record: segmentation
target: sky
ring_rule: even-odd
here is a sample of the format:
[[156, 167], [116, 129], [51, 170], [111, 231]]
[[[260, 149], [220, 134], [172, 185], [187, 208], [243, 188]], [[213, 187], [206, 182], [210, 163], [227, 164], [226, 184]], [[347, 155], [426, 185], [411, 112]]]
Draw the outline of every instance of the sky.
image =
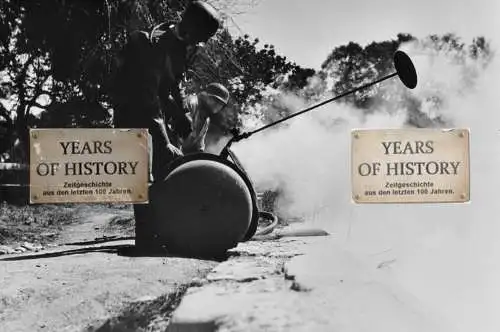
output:
[[260, 39], [262, 43], [270, 43], [276, 47], [277, 52], [303, 66], [318, 69], [331, 51], [336, 47], [352, 41], [364, 45], [373, 41], [381, 41], [396, 38], [398, 33], [409, 33], [419, 38], [432, 34], [455, 33], [468, 43], [476, 36], [483, 36], [495, 43], [500, 40], [500, 0], [338, 0], [257, 0], [257, 5], [250, 9], [246, 13], [234, 16], [235, 23], [242, 31]]
[[[485, 71], [473, 61], [456, 64], [443, 55], [421, 53], [412, 58], [418, 74], [418, 87], [413, 90], [404, 89], [397, 79], [380, 85], [390, 93], [408, 95], [422, 102], [421, 112], [432, 117], [443, 116], [447, 127], [470, 129], [470, 169], [471, 201], [464, 204], [353, 204], [352, 199], [352, 185], [351, 144], [351, 129], [406, 128], [408, 109], [399, 105], [398, 112], [391, 112], [382, 104], [367, 115], [359, 117], [359, 111], [344, 103], [330, 103], [289, 121], [287, 126], [275, 127], [234, 144], [232, 148], [259, 190], [279, 188], [284, 194], [279, 197], [279, 208], [291, 217], [302, 216], [308, 225], [326, 229], [331, 235], [330, 247], [321, 247], [324, 275], [344, 275], [352, 281], [360, 276], [350, 273], [352, 265], [328, 261], [329, 254], [340, 248], [363, 260], [382, 278], [387, 277], [414, 297], [431, 316], [444, 320], [451, 327], [441, 332], [500, 332], [500, 243], [497, 238], [500, 233], [498, 194], [500, 183], [500, 102], [497, 83], [500, 71], [499, 51]], [[494, 46], [498, 47], [500, 28], [500, 0], [438, 1], [418, 0], [414, 2], [386, 0], [359, 1], [275, 0], [260, 0], [262, 4], [254, 9], [254, 15], [241, 16], [237, 22], [242, 30], [276, 46], [279, 52], [301, 64], [317, 68], [333, 48], [352, 41], [362, 44], [391, 39], [401, 32], [410, 33], [418, 37], [455, 31], [467, 41], [477, 34], [493, 39]], [[299, 111], [309, 102], [296, 96], [281, 94], [289, 108]], [[434, 109], [428, 102], [436, 95], [444, 102]], [[384, 305], [384, 300], [374, 295], [367, 300]], [[383, 269], [377, 267], [388, 262], [389, 266]], [[385, 331], [394, 331], [389, 323]], [[470, 72], [478, 74], [471, 80]], [[271, 106], [264, 111], [273, 112]]]

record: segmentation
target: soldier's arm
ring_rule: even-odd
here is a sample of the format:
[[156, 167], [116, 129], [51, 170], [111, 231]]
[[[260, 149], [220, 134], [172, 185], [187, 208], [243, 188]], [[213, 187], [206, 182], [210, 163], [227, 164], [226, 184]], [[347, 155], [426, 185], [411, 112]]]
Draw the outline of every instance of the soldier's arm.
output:
[[180, 82], [176, 82], [171, 88], [170, 85], [173, 78], [164, 78], [160, 84], [159, 89], [159, 96], [161, 101], [163, 105], [168, 105], [168, 111], [171, 116], [178, 119], [180, 116], [184, 116], [185, 113], [183, 105], [184, 96], [181, 92], [180, 86]]
[[175, 106], [173, 110], [174, 111], [172, 115], [177, 118], [182, 117], [184, 117], [186, 112], [185, 105], [186, 97], [184, 93], [182, 91], [180, 86], [180, 82], [176, 82], [172, 88], [171, 91], [171, 97]]
[[[168, 118], [172, 118], [174, 127], [176, 132], [183, 138], [187, 137], [192, 130], [191, 120], [187, 116], [185, 109], [182, 95], [179, 90], [164, 88], [160, 85], [160, 98], [164, 104], [169, 105], [167, 109], [165, 109], [165, 113]], [[170, 102], [164, 102], [170, 99]]]
[[149, 36], [147, 32], [139, 30], [134, 30], [129, 33], [125, 44], [119, 55], [120, 60], [124, 61], [127, 57], [139, 55], [148, 44], [149, 42]]
[[173, 86], [172, 91], [172, 97], [175, 103], [182, 112], [183, 113], [185, 113], [185, 110], [183, 109], [184, 101], [186, 97], [182, 92], [181, 88], [180, 87], [180, 82], [178, 82]]

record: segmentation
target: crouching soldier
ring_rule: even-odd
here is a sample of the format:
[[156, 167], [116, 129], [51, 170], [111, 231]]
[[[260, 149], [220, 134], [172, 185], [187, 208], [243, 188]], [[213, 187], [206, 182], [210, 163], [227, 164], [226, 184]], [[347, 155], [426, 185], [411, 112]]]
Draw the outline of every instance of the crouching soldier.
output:
[[185, 105], [185, 109], [192, 123], [191, 132], [185, 139], [181, 139], [181, 149], [184, 154], [203, 152], [205, 151], [205, 143], [206, 135], [212, 120], [215, 115], [220, 113], [228, 104], [230, 94], [228, 90], [222, 85], [218, 83], [211, 83], [196, 95], [187, 98]]
[[116, 128], [148, 128], [152, 139], [152, 173], [154, 181], [160, 180], [165, 177], [166, 166], [174, 159], [182, 155], [181, 151], [174, 146], [168, 136], [161, 105], [168, 105], [166, 112], [167, 118], [173, 119], [176, 126], [175, 130], [181, 137], [186, 138], [191, 132], [191, 121], [183, 109], [183, 97], [181, 93], [180, 84], [197, 51], [198, 44], [207, 41], [215, 34], [219, 27], [219, 17], [212, 7], [201, 1], [193, 1], [185, 10], [179, 23], [175, 25], [161, 24], [148, 33], [143, 31], [136, 31], [130, 34], [128, 41], [118, 59], [118, 68], [112, 93], [114, 106], [114, 120]]

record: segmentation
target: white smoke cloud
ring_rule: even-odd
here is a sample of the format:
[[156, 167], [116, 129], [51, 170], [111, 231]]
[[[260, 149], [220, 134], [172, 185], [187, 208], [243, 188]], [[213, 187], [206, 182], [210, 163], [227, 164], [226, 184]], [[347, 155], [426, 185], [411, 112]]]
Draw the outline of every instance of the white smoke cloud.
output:
[[[379, 111], [365, 117], [358, 111], [341, 104], [333, 103], [290, 120], [284, 128], [262, 132], [234, 145], [233, 149], [244, 164], [250, 175], [260, 189], [274, 189], [279, 187], [285, 191], [285, 198], [281, 207], [286, 215], [304, 217], [310, 224], [326, 228], [333, 236], [333, 240], [355, 253], [371, 257], [375, 266], [383, 260], [396, 260], [387, 271], [388, 275], [404, 286], [423, 302], [453, 324], [452, 332], [473, 331], [491, 332], [500, 330], [500, 318], [496, 312], [500, 305], [500, 223], [496, 220], [500, 212], [500, 112], [497, 83], [500, 72], [500, 63], [497, 56], [484, 72], [472, 64], [454, 65], [445, 57], [424, 52], [408, 45], [407, 50], [414, 61], [419, 75], [419, 86], [410, 93], [423, 100], [438, 90], [445, 103], [438, 109], [430, 107], [426, 110], [431, 118], [439, 115], [444, 116], [456, 127], [469, 128], [471, 132], [471, 200], [470, 204], [356, 205], [351, 201], [350, 174], [350, 131], [355, 128], [402, 128], [405, 124], [406, 116], [405, 109], [394, 112]], [[473, 85], [466, 79], [472, 69], [480, 73]], [[390, 86], [402, 83], [396, 82], [381, 83]]]

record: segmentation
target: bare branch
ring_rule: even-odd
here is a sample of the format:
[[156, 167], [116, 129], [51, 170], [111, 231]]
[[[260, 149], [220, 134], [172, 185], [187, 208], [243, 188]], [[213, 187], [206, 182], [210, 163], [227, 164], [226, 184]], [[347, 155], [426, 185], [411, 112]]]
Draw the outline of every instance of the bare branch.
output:
[[209, 3], [217, 9], [225, 14], [225, 16], [238, 15], [243, 13], [247, 13], [250, 9], [256, 6], [261, 0], [210, 0]]

